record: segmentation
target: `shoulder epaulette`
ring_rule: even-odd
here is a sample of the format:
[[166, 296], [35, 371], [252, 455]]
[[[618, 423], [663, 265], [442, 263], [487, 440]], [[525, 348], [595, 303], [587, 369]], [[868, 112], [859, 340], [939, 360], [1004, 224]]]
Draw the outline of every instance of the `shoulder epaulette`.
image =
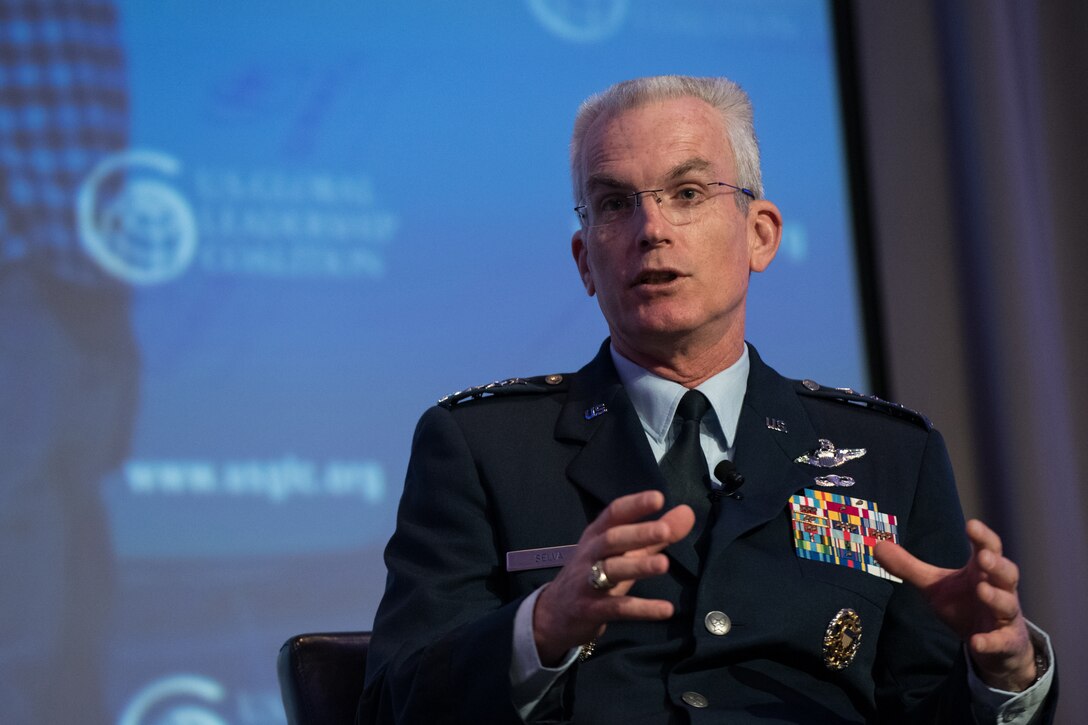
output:
[[561, 374], [530, 377], [524, 378], [516, 377], [472, 387], [446, 395], [436, 402], [440, 406], [451, 409], [460, 402], [490, 396], [497, 396], [535, 394], [551, 392], [564, 385], [569, 376]]
[[795, 386], [800, 394], [858, 405], [863, 405], [871, 409], [912, 421], [928, 430], [932, 429], [932, 423], [925, 415], [900, 404], [888, 401], [875, 396], [860, 393], [850, 388], [835, 388], [823, 386], [811, 380], [795, 381]]

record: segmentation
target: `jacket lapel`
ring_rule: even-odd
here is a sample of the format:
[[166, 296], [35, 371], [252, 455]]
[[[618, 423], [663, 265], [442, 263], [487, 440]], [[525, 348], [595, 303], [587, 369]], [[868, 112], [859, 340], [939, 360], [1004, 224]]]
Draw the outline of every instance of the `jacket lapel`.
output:
[[[719, 502], [720, 510], [713, 529], [710, 558], [717, 556], [743, 533], [772, 519], [784, 510], [790, 496], [810, 483], [812, 478], [793, 460], [817, 446], [818, 437], [790, 381], [784, 378], [763, 363], [753, 347], [749, 346], [751, 364], [747, 389], [736, 435], [734, 463], [738, 472], [745, 477], [742, 500], [724, 499]], [[774, 419], [785, 423], [786, 432], [771, 429], [767, 419]]]
[[[595, 358], [576, 375], [556, 425], [556, 439], [580, 444], [582, 448], [573, 456], [566, 470], [569, 480], [601, 504], [601, 508], [620, 496], [651, 489], [663, 491], [666, 500], [665, 511], [680, 503], [671, 493], [649, 446], [639, 418], [616, 373], [606, 340]], [[697, 574], [699, 565], [694, 549], [681, 543], [665, 550], [675, 561], [692, 574]], [[587, 414], [596, 408], [597, 414]]]

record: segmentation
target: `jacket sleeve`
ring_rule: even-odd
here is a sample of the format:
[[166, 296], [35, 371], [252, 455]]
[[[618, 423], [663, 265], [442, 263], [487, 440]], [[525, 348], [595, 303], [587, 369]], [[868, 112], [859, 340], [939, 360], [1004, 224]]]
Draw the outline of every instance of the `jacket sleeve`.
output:
[[360, 713], [373, 723], [521, 723], [511, 700], [509, 675], [513, 621], [520, 598], [510, 599], [505, 590], [504, 566], [489, 512], [489, 501], [470, 448], [451, 411], [436, 406], [425, 413], [417, 426], [394, 534], [384, 552], [388, 573], [385, 593], [376, 616]]
[[[934, 723], [947, 722], [972, 723], [966, 669], [958, 639], [934, 614], [920, 592], [908, 583], [899, 583], [888, 604], [879, 642], [879, 655], [874, 671], [878, 712], [890, 722]], [[900, 513], [901, 544], [912, 554], [927, 563], [950, 568], [962, 567], [971, 553], [964, 529], [965, 525], [948, 456], [941, 435], [933, 429], [929, 435], [919, 467], [910, 511]]]
[[[902, 582], [888, 604], [879, 644], [881, 654], [874, 669], [877, 707], [883, 721], [891, 723], [975, 723], [972, 711], [965, 650], [958, 638], [936, 617], [920, 592], [908, 584]], [[934, 429], [929, 435], [919, 470], [908, 526], [899, 528], [904, 533], [901, 545], [921, 560], [945, 568], [962, 567], [970, 555], [970, 546], [949, 460], [942, 436]], [[1048, 723], [1053, 720], [1057, 690], [1056, 686], [1033, 719], [1032, 723]], [[934, 689], [934, 680], [941, 683]]]

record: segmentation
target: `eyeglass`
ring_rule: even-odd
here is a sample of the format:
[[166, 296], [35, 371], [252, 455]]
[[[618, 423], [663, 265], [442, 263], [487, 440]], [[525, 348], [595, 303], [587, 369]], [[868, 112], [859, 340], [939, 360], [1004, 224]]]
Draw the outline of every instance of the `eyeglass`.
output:
[[[574, 208], [581, 222], [590, 228], [628, 221], [642, 204], [642, 196], [649, 193], [657, 203], [664, 217], [672, 225], [684, 225], [696, 220], [708, 210], [707, 202], [719, 196], [741, 193], [752, 199], [756, 197], [751, 190], [723, 182], [709, 182], [705, 184], [690, 182], [685, 182], [674, 187], [636, 191], [628, 194], [606, 193]], [[710, 187], [727, 187], [730, 191], [711, 191]]]

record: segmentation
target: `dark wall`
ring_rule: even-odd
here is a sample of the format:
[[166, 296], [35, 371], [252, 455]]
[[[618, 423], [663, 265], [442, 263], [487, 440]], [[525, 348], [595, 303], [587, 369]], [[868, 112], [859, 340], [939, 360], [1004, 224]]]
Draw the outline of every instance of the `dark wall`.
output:
[[[1088, 261], [1083, 232], [1088, 208], [1083, 199], [1088, 177], [1088, 89], [1087, 6], [1074, 2], [936, 2], [850, 4], [863, 103], [863, 117], [891, 392], [900, 402], [926, 411], [948, 438], [968, 514], [982, 516], [997, 529], [1022, 569], [1021, 592], [1026, 614], [1052, 634], [1064, 683], [1088, 682], [1088, 633], [1080, 623], [1080, 611], [1088, 597], [1086, 458], [1088, 341], [1084, 282]], [[1062, 723], [1088, 709], [1088, 692], [1068, 685], [1062, 693]]]

